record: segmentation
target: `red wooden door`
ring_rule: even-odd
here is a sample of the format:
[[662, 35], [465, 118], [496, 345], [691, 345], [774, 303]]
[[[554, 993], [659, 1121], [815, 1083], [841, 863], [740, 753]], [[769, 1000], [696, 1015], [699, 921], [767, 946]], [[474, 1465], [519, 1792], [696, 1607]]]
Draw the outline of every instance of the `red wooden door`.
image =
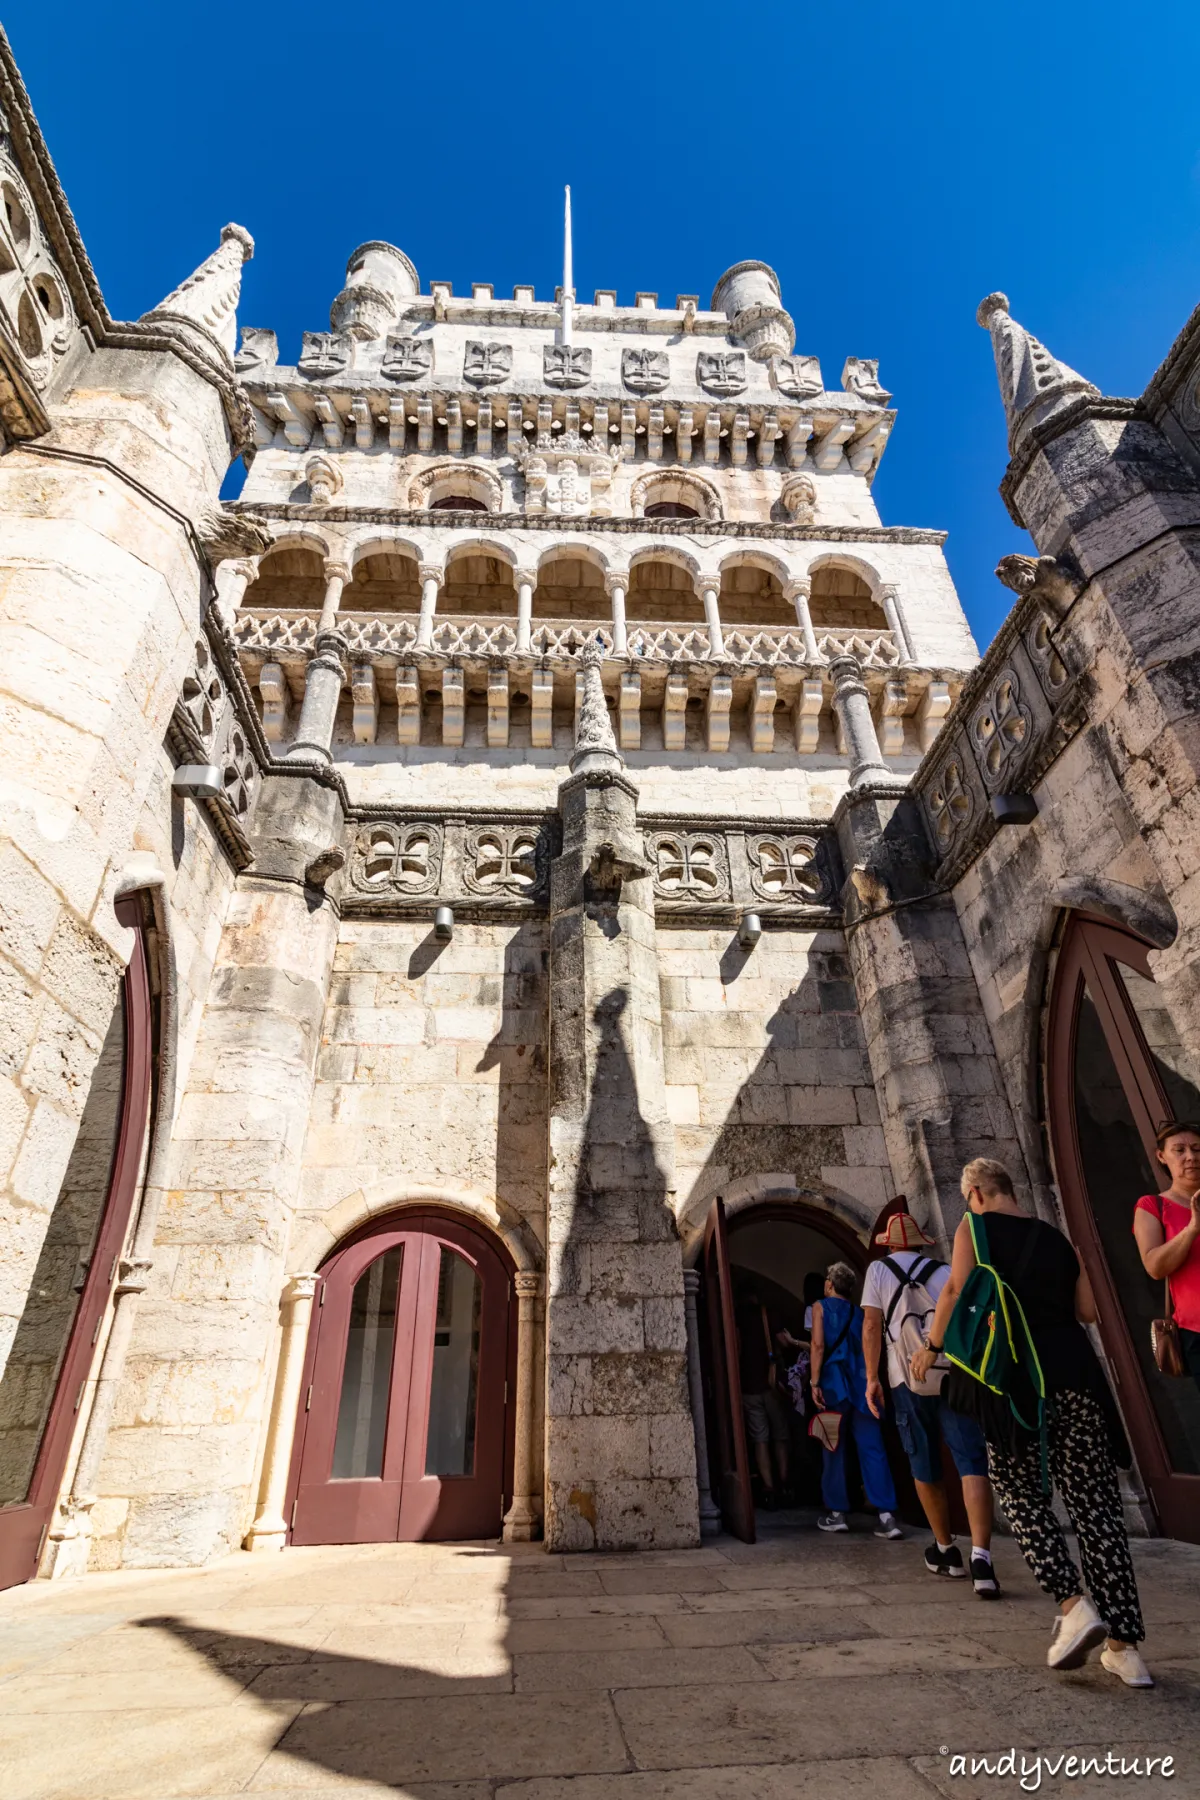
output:
[[362, 1236], [337, 1252], [323, 1272], [310, 1336], [303, 1408], [293, 1461], [291, 1531], [296, 1544], [498, 1537], [505, 1503], [510, 1344], [509, 1275], [498, 1253], [480, 1234], [442, 1216], [411, 1215]]
[[713, 1203], [706, 1222], [704, 1246], [705, 1306], [709, 1324], [719, 1469], [717, 1497], [726, 1530], [749, 1544], [756, 1540], [755, 1516], [741, 1398], [741, 1383], [731, 1275], [723, 1200], [719, 1196]]
[[117, 918], [135, 930], [134, 947], [92, 1081], [74, 1145], [0, 1385], [0, 1589], [32, 1579], [60, 1489], [87, 1382], [127, 1234], [141, 1165], [152, 1088], [153, 1018], [141, 915], [135, 900], [118, 901]]
[[1099, 1328], [1138, 1463], [1165, 1533], [1200, 1543], [1200, 1394], [1193, 1380], [1163, 1377], [1150, 1351], [1150, 1321], [1163, 1313], [1163, 1284], [1146, 1276], [1131, 1230], [1137, 1197], [1165, 1186], [1166, 1175], [1154, 1157], [1154, 1133], [1164, 1118], [1200, 1116], [1200, 1099], [1187, 1058], [1164, 1008], [1157, 1002], [1145, 943], [1105, 923], [1076, 914], [1070, 921], [1056, 967], [1049, 1026], [1048, 1061], [1049, 1116], [1055, 1161], [1070, 1233], [1092, 1281], [1099, 1312]]

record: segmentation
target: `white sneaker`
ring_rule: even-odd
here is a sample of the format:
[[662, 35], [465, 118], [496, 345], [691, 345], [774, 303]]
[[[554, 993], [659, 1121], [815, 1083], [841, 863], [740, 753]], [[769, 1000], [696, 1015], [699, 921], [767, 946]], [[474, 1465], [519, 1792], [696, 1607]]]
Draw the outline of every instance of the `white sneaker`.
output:
[[1152, 1688], [1155, 1683], [1137, 1649], [1131, 1645], [1117, 1652], [1106, 1646], [1101, 1654], [1101, 1664], [1108, 1671], [1118, 1676], [1125, 1685], [1136, 1688]]
[[819, 1518], [817, 1522], [818, 1529], [825, 1532], [847, 1532], [849, 1528], [845, 1515], [838, 1511], [831, 1511], [830, 1513]]
[[1066, 1615], [1060, 1612], [1055, 1621], [1051, 1645], [1047, 1655], [1047, 1663], [1051, 1668], [1071, 1670], [1082, 1666], [1092, 1650], [1108, 1636], [1108, 1628], [1086, 1595]]
[[879, 1515], [879, 1522], [874, 1533], [875, 1537], [891, 1540], [898, 1540], [904, 1538], [904, 1532], [894, 1514], [889, 1511], [882, 1511]]

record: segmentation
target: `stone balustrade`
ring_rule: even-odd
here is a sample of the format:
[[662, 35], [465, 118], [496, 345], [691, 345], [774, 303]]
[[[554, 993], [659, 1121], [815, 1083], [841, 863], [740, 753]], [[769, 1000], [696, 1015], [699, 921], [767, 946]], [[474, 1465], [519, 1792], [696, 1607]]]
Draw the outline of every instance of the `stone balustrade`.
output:
[[531, 622], [527, 648], [519, 647], [520, 622], [510, 617], [436, 617], [423, 643], [420, 616], [338, 613], [335, 636], [314, 611], [244, 611], [233, 627], [246, 678], [259, 691], [265, 737], [276, 745], [296, 731], [291, 754], [312, 754], [297, 708], [311, 690], [311, 671], [318, 665], [334, 674], [340, 656], [342, 688], [352, 691], [353, 737], [360, 745], [377, 742], [381, 707], [396, 707], [395, 746], [433, 745], [459, 750], [469, 741], [467, 710], [486, 695], [485, 748], [507, 749], [518, 709], [532, 749], [553, 748], [556, 728], [572, 716], [579, 678], [579, 653], [590, 639], [605, 646], [604, 677], [622, 750], [643, 749], [643, 717], [660, 716], [664, 751], [730, 751], [732, 718], [741, 718], [740, 737], [755, 756], [790, 747], [800, 754], [849, 754], [833, 698], [834, 664], [849, 657], [859, 668], [885, 757], [917, 759], [932, 743], [959, 684], [953, 671], [921, 670], [906, 662], [892, 631], [816, 630], [813, 660], [798, 627], [729, 627], [714, 657], [708, 626], [651, 621], [627, 626], [625, 654], [615, 650], [613, 622], [548, 619]]
[[[681, 623], [649, 622], [628, 625], [626, 660], [673, 664], [717, 662], [741, 667], [812, 664], [799, 627], [727, 627], [719, 654], [713, 657], [709, 627]], [[510, 659], [518, 654], [518, 620], [505, 617], [438, 618], [432, 629], [427, 654], [479, 660]], [[236, 621], [235, 636], [242, 651], [268, 658], [311, 653], [321, 621], [313, 612], [245, 613]], [[353, 655], [382, 660], [412, 656], [417, 650], [419, 615], [374, 616], [339, 612], [336, 623]], [[904, 659], [893, 631], [817, 630], [816, 641], [821, 665], [845, 655], [855, 656], [865, 669], [896, 669]], [[526, 660], [551, 660], [575, 657], [588, 639], [600, 639], [609, 657], [614, 653], [611, 622], [548, 620], [533, 621]]]

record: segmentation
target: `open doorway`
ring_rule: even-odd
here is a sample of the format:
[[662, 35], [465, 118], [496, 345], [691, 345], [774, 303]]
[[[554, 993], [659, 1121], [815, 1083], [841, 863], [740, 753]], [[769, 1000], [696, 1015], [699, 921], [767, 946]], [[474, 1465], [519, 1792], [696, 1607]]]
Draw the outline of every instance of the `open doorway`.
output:
[[[727, 1265], [723, 1337], [735, 1339], [736, 1353], [726, 1353], [713, 1330], [706, 1334], [710, 1352], [708, 1400], [713, 1415], [708, 1437], [714, 1461], [712, 1484], [730, 1523], [731, 1502], [751, 1535], [769, 1518], [772, 1530], [811, 1529], [821, 1508], [821, 1448], [807, 1431], [812, 1413], [807, 1367], [812, 1302], [822, 1296], [825, 1272], [833, 1262], [848, 1263], [859, 1275], [859, 1290], [871, 1253], [854, 1231], [818, 1207], [795, 1201], [754, 1207], [720, 1222], [722, 1251], [706, 1257], [705, 1301], [711, 1323], [722, 1309], [717, 1264]], [[884, 1423], [884, 1439], [902, 1520], [916, 1527], [924, 1522], [907, 1462], [890, 1416]], [[775, 1360], [774, 1401], [764, 1410], [769, 1442], [762, 1443], [764, 1419], [744, 1417], [739, 1394], [757, 1389], [768, 1339]], [[866, 1509], [853, 1442], [847, 1443], [848, 1470], [852, 1509]], [[951, 1492], [956, 1511], [961, 1505], [961, 1495]]]

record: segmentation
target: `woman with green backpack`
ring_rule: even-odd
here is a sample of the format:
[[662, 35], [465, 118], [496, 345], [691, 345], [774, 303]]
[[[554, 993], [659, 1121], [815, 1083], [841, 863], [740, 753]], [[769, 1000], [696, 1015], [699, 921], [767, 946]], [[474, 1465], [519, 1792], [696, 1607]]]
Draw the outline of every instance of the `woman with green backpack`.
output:
[[[1116, 1471], [1131, 1464], [1130, 1450], [1108, 1384], [1084, 1327], [1097, 1317], [1090, 1285], [1065, 1234], [1020, 1209], [1007, 1168], [990, 1158], [977, 1158], [964, 1167], [961, 1190], [969, 1208], [955, 1234], [950, 1277], [940, 1294], [925, 1346], [911, 1358], [913, 1378], [921, 1381], [943, 1348], [952, 1366], [943, 1391], [948, 1406], [979, 1421], [988, 1440], [989, 1473], [1000, 1504], [1037, 1581], [1061, 1606], [1046, 1661], [1054, 1669], [1075, 1669], [1106, 1639], [1101, 1664], [1132, 1688], [1154, 1686], [1137, 1647], [1145, 1634]], [[1074, 1525], [1090, 1599], [1083, 1588], [1053, 1506], [1051, 1480], [1057, 1484]]]

